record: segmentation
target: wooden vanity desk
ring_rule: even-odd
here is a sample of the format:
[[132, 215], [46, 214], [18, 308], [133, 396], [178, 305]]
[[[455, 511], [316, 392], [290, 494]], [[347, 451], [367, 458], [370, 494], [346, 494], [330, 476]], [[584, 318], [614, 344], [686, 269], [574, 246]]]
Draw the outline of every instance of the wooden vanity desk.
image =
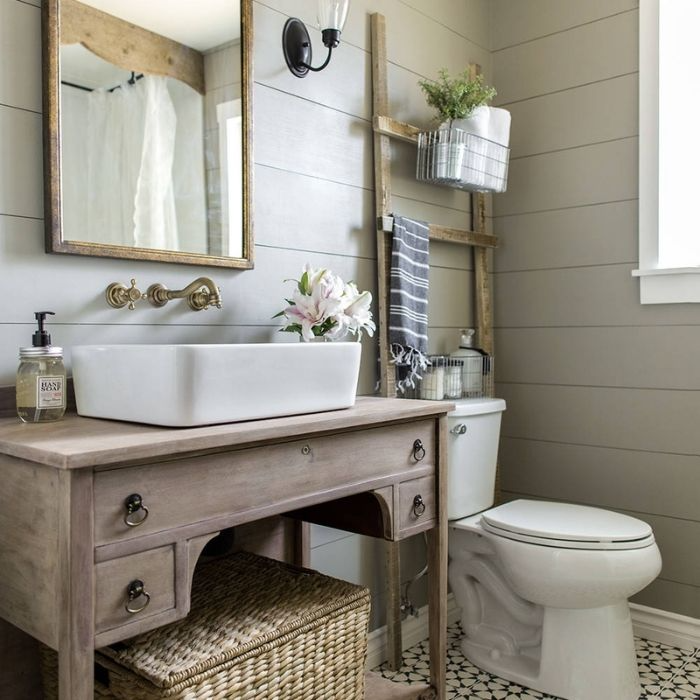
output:
[[[206, 543], [224, 529], [274, 519], [285, 514], [395, 541], [425, 531], [428, 538], [431, 682], [438, 700], [445, 699], [447, 561], [446, 476], [446, 415], [451, 403], [361, 397], [351, 409], [316, 414], [195, 428], [171, 429], [69, 416], [57, 423], [24, 425], [14, 418], [0, 419], [0, 617], [59, 652], [60, 700], [93, 700], [93, 650], [187, 616], [193, 568]], [[129, 586], [139, 580], [151, 598], [137, 595], [127, 609]], [[308, 557], [308, 538], [296, 537], [297, 561]], [[407, 688], [405, 699], [424, 697]], [[382, 686], [375, 677], [369, 687]]]

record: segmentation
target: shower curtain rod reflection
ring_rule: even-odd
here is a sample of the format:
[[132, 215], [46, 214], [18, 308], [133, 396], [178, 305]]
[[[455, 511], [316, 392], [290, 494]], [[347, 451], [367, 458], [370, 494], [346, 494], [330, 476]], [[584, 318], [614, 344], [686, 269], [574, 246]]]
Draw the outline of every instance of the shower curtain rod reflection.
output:
[[[61, 84], [85, 91], [91, 92], [95, 90], [94, 89], [71, 82], [67, 81], [61, 80]], [[127, 81], [130, 85], [134, 85], [136, 82], [144, 77], [144, 74], [137, 74], [132, 70], [131, 76]], [[112, 92], [118, 89], [122, 89], [122, 85], [120, 84], [106, 90], [109, 92]]]

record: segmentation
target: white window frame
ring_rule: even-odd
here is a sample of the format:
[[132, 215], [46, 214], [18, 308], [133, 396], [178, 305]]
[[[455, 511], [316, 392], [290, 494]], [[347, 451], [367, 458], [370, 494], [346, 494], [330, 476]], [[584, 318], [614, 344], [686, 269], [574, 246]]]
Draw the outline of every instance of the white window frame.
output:
[[242, 164], [243, 160], [242, 123], [242, 98], [237, 98], [217, 105], [217, 118], [219, 130], [219, 147], [222, 219], [222, 255], [233, 257], [243, 257], [243, 238], [241, 228], [243, 200]]
[[700, 303], [700, 267], [661, 267], [659, 261], [659, 86], [659, 0], [640, 0], [639, 66], [639, 268], [631, 273], [640, 279], [640, 300], [642, 304], [677, 303]]

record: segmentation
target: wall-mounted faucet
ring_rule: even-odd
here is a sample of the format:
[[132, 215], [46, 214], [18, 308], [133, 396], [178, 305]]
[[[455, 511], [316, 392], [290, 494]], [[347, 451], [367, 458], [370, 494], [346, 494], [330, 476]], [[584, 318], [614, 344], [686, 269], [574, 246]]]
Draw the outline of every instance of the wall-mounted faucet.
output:
[[181, 290], [169, 290], [164, 285], [157, 283], [150, 286], [146, 293], [149, 302], [156, 307], [164, 306], [169, 300], [186, 298], [191, 309], [197, 311], [213, 306], [222, 309], [222, 302], [219, 288], [209, 277], [199, 277]]
[[136, 288], [134, 279], [132, 279], [130, 289], [120, 283], [111, 283], [106, 290], [106, 298], [109, 305], [115, 308], [120, 308], [127, 306], [132, 311], [137, 301], [147, 299], [153, 305], [158, 307], [163, 306], [173, 299], [187, 298], [190, 308], [196, 311], [202, 310], [212, 306], [222, 309], [222, 301], [219, 287], [210, 278], [199, 277], [182, 290], [170, 290], [159, 282], [150, 286], [145, 294]]

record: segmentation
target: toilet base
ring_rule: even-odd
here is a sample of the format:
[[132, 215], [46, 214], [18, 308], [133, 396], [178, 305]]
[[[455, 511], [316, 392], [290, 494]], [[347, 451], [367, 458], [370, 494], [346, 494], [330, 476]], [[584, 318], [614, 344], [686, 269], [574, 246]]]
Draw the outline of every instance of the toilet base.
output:
[[569, 700], [637, 700], [641, 691], [639, 680], [630, 613], [627, 600], [607, 606], [591, 609], [572, 609], [544, 608], [541, 648], [533, 647], [515, 655], [502, 654], [464, 638], [461, 645], [465, 656], [476, 665], [496, 675], [528, 687]]

